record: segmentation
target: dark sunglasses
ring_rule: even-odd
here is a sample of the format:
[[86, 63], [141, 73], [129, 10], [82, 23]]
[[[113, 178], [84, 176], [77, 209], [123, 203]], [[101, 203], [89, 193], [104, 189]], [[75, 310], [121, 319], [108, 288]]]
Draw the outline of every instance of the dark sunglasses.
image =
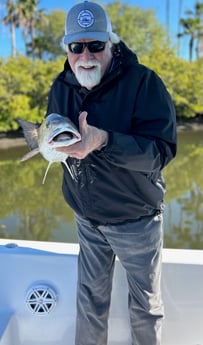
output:
[[69, 44], [68, 45], [70, 51], [75, 54], [81, 54], [87, 46], [89, 52], [93, 53], [97, 53], [102, 51], [106, 48], [105, 47], [106, 42], [98, 41], [93, 41], [89, 42], [73, 42]]

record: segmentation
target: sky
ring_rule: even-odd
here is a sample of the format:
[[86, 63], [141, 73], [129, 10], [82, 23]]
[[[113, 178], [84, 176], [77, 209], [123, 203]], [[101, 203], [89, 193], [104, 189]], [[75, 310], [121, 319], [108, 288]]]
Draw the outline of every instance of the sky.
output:
[[[193, 11], [196, 1], [197, 0], [169, 0], [169, 10], [170, 14], [169, 21], [170, 36], [175, 44], [177, 40], [176, 36], [178, 32], [179, 4], [181, 2], [181, 17], [183, 18], [185, 15], [185, 11], [189, 9]], [[123, 0], [122, 3], [126, 3], [133, 6], [138, 6], [143, 9], [147, 9], [152, 8], [155, 12], [158, 20], [162, 25], [166, 26], [167, 21], [166, 16], [166, 6], [167, 0]], [[68, 12], [71, 7], [77, 2], [73, 0], [40, 0], [39, 8], [43, 8], [49, 11], [56, 9], [61, 9]], [[0, 24], [0, 57], [8, 57], [11, 53], [11, 44], [9, 28]], [[184, 38], [180, 40], [180, 46], [179, 55], [184, 58], [188, 59], [189, 52], [188, 45], [188, 37], [184, 37]], [[20, 30], [16, 34], [16, 38], [17, 48], [18, 52], [23, 53], [24, 51], [24, 46], [21, 37]], [[5, 0], [0, 0], [0, 19], [4, 16], [5, 10]], [[105, 4], [112, 3], [114, 0], [100, 0], [100, 5]], [[63, 27], [62, 29], [62, 37], [63, 35]]]

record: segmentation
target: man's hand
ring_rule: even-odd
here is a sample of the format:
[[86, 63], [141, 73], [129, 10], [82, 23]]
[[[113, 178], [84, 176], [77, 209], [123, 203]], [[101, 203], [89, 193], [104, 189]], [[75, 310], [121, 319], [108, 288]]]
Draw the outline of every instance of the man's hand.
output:
[[105, 131], [97, 128], [93, 126], [88, 125], [86, 118], [87, 118], [88, 113], [84, 111], [80, 114], [79, 119], [79, 131], [81, 135], [81, 141], [69, 146], [65, 146], [55, 149], [58, 151], [66, 153], [68, 156], [73, 157], [79, 159], [83, 159], [90, 153], [95, 150], [100, 149], [103, 145], [107, 143], [108, 137], [108, 132]]

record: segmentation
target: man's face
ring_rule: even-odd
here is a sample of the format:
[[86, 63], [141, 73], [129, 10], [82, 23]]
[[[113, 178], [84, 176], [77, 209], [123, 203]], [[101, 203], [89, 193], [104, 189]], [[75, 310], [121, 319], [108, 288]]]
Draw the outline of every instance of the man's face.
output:
[[[67, 55], [70, 66], [77, 79], [80, 84], [90, 90], [95, 86], [99, 84], [106, 71], [107, 71], [111, 62], [112, 57], [112, 53], [111, 48], [108, 41], [105, 45], [104, 50], [98, 51], [100, 52], [93, 53], [89, 51], [88, 47], [85, 47], [83, 51], [79, 54], [74, 53], [69, 50]], [[76, 42], [96, 42], [93, 40], [85, 39]]]

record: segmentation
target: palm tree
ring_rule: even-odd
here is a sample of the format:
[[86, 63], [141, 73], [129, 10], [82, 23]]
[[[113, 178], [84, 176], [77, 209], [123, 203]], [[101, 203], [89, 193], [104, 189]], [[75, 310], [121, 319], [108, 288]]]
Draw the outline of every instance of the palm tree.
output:
[[186, 18], [181, 18], [180, 20], [180, 24], [183, 28], [183, 32], [182, 33], [178, 33], [178, 37], [181, 37], [185, 35], [189, 35], [190, 36], [189, 41], [189, 60], [192, 61], [194, 46], [196, 40], [197, 44], [197, 49], [196, 47], [197, 56], [198, 58], [198, 46], [199, 40], [202, 34], [203, 29], [203, 25], [201, 21], [201, 16], [203, 13], [203, 3], [198, 3], [198, 1], [195, 5], [195, 10], [194, 12], [190, 10], [189, 10], [185, 12], [186, 13], [188, 17]]
[[15, 31], [15, 27], [19, 25], [18, 19], [17, 8], [15, 3], [11, 0], [7, 0], [6, 2], [6, 6], [7, 14], [2, 20], [2, 23], [6, 25], [10, 25], [11, 42], [11, 46], [12, 56], [15, 57], [16, 55], [16, 42]]
[[15, 0], [17, 1], [10, 0], [6, 0], [6, 5], [7, 15], [2, 19], [2, 23], [10, 26], [11, 37], [12, 53], [13, 56], [16, 56], [16, 48], [15, 27], [20, 27], [21, 28], [24, 41], [25, 45], [26, 55], [32, 55], [34, 51], [35, 45], [35, 29], [37, 22], [43, 19], [43, 10], [38, 10], [39, 0]]
[[[178, 34], [180, 31], [180, 24], [182, 9], [182, 0], [179, 0], [178, 9]], [[178, 37], [178, 56], [180, 52], [180, 37]]]
[[166, 0], [166, 19], [167, 33], [169, 37], [170, 27], [170, 0]]
[[[20, 27], [21, 27], [25, 44], [26, 50], [26, 55], [32, 55], [34, 51], [35, 47], [35, 31], [36, 25], [39, 21], [43, 19], [43, 10], [38, 10], [39, 1], [37, 0], [18, 0], [18, 6], [20, 15], [19, 19], [20, 23]], [[30, 42], [29, 40], [30, 37]]]
[[196, 6], [196, 11], [199, 18], [200, 24], [200, 26], [197, 37], [198, 37], [197, 46], [197, 51], [196, 49], [197, 55], [197, 59], [199, 56], [203, 57], [203, 2], [201, 3], [197, 3]]

